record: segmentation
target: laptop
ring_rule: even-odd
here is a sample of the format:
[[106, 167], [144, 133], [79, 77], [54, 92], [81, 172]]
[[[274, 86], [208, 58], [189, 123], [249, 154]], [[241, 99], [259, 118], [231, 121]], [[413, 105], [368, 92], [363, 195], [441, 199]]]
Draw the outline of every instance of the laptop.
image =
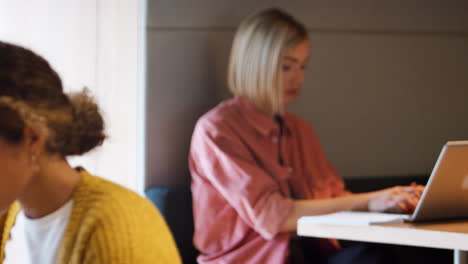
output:
[[404, 221], [415, 222], [437, 220], [459, 219], [464, 218], [468, 219], [468, 141], [449, 141], [443, 147], [417, 206], [413, 214], [404, 216]]
[[365, 225], [375, 225], [400, 223], [404, 221], [411, 222], [418, 222], [435, 220], [468, 219], [468, 141], [449, 141], [443, 147], [417, 206], [413, 214], [398, 214], [350, 211], [343, 211], [330, 214], [314, 216], [305, 216], [300, 218], [299, 222], [326, 224]]

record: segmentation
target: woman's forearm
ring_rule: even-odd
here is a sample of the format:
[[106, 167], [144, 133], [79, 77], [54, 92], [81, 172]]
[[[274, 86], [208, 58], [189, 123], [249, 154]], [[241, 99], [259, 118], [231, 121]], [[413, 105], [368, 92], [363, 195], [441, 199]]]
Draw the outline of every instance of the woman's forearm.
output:
[[369, 200], [379, 192], [369, 192], [371, 193], [352, 194], [336, 198], [309, 200], [296, 200], [287, 218], [284, 222], [281, 228], [281, 232], [288, 232], [295, 231], [297, 227], [297, 221], [300, 217], [325, 214], [346, 210], [359, 211], [367, 211]]
[[415, 208], [419, 200], [424, 189], [424, 186], [413, 184], [409, 186], [396, 186], [378, 191], [356, 194], [352, 194], [335, 198], [308, 200], [298, 200], [294, 201], [293, 207], [280, 229], [281, 232], [288, 232], [295, 231], [297, 227], [297, 220], [303, 216], [327, 214], [345, 210], [356, 211], [370, 211], [379, 212], [402, 213], [411, 213]]

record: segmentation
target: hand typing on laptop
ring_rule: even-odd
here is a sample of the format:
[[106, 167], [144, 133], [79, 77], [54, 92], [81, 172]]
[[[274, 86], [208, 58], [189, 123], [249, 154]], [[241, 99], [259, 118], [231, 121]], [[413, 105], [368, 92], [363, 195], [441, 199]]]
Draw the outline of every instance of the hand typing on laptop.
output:
[[415, 209], [424, 190], [424, 186], [413, 183], [408, 186], [398, 186], [390, 188], [375, 192], [375, 196], [370, 199], [368, 206], [369, 211], [377, 212], [398, 213], [412, 213]]

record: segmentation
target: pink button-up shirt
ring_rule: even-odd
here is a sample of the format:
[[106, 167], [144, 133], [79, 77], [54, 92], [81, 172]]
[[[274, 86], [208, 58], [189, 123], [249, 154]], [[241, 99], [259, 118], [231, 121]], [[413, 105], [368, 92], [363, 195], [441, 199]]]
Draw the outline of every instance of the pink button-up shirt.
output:
[[[284, 128], [281, 138], [278, 124], [270, 117], [263, 113], [245, 98], [238, 96], [223, 102], [200, 118], [196, 125], [192, 139], [189, 160], [192, 179], [193, 206], [195, 230], [194, 243], [201, 253], [197, 260], [201, 263], [288, 263], [290, 232], [279, 232], [281, 226], [292, 209], [293, 199], [314, 199], [336, 197], [346, 193], [343, 182], [325, 156], [314, 131], [305, 121], [290, 113], [284, 115]], [[337, 241], [321, 239], [316, 245], [324, 249], [337, 249]], [[280, 148], [284, 166], [279, 163]]]

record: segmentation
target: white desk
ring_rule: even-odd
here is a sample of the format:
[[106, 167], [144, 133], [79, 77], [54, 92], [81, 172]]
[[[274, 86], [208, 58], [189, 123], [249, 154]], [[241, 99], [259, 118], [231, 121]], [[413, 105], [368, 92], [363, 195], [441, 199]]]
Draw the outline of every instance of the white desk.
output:
[[459, 221], [422, 223], [414, 224], [405, 223], [401, 224], [365, 226], [351, 226], [332, 224], [320, 224], [303, 222], [299, 220], [297, 232], [299, 236], [307, 236], [325, 238], [332, 238], [368, 242], [382, 243], [413, 246], [447, 249], [454, 250], [454, 263], [458, 264], [467, 263], [468, 241], [468, 221]]

